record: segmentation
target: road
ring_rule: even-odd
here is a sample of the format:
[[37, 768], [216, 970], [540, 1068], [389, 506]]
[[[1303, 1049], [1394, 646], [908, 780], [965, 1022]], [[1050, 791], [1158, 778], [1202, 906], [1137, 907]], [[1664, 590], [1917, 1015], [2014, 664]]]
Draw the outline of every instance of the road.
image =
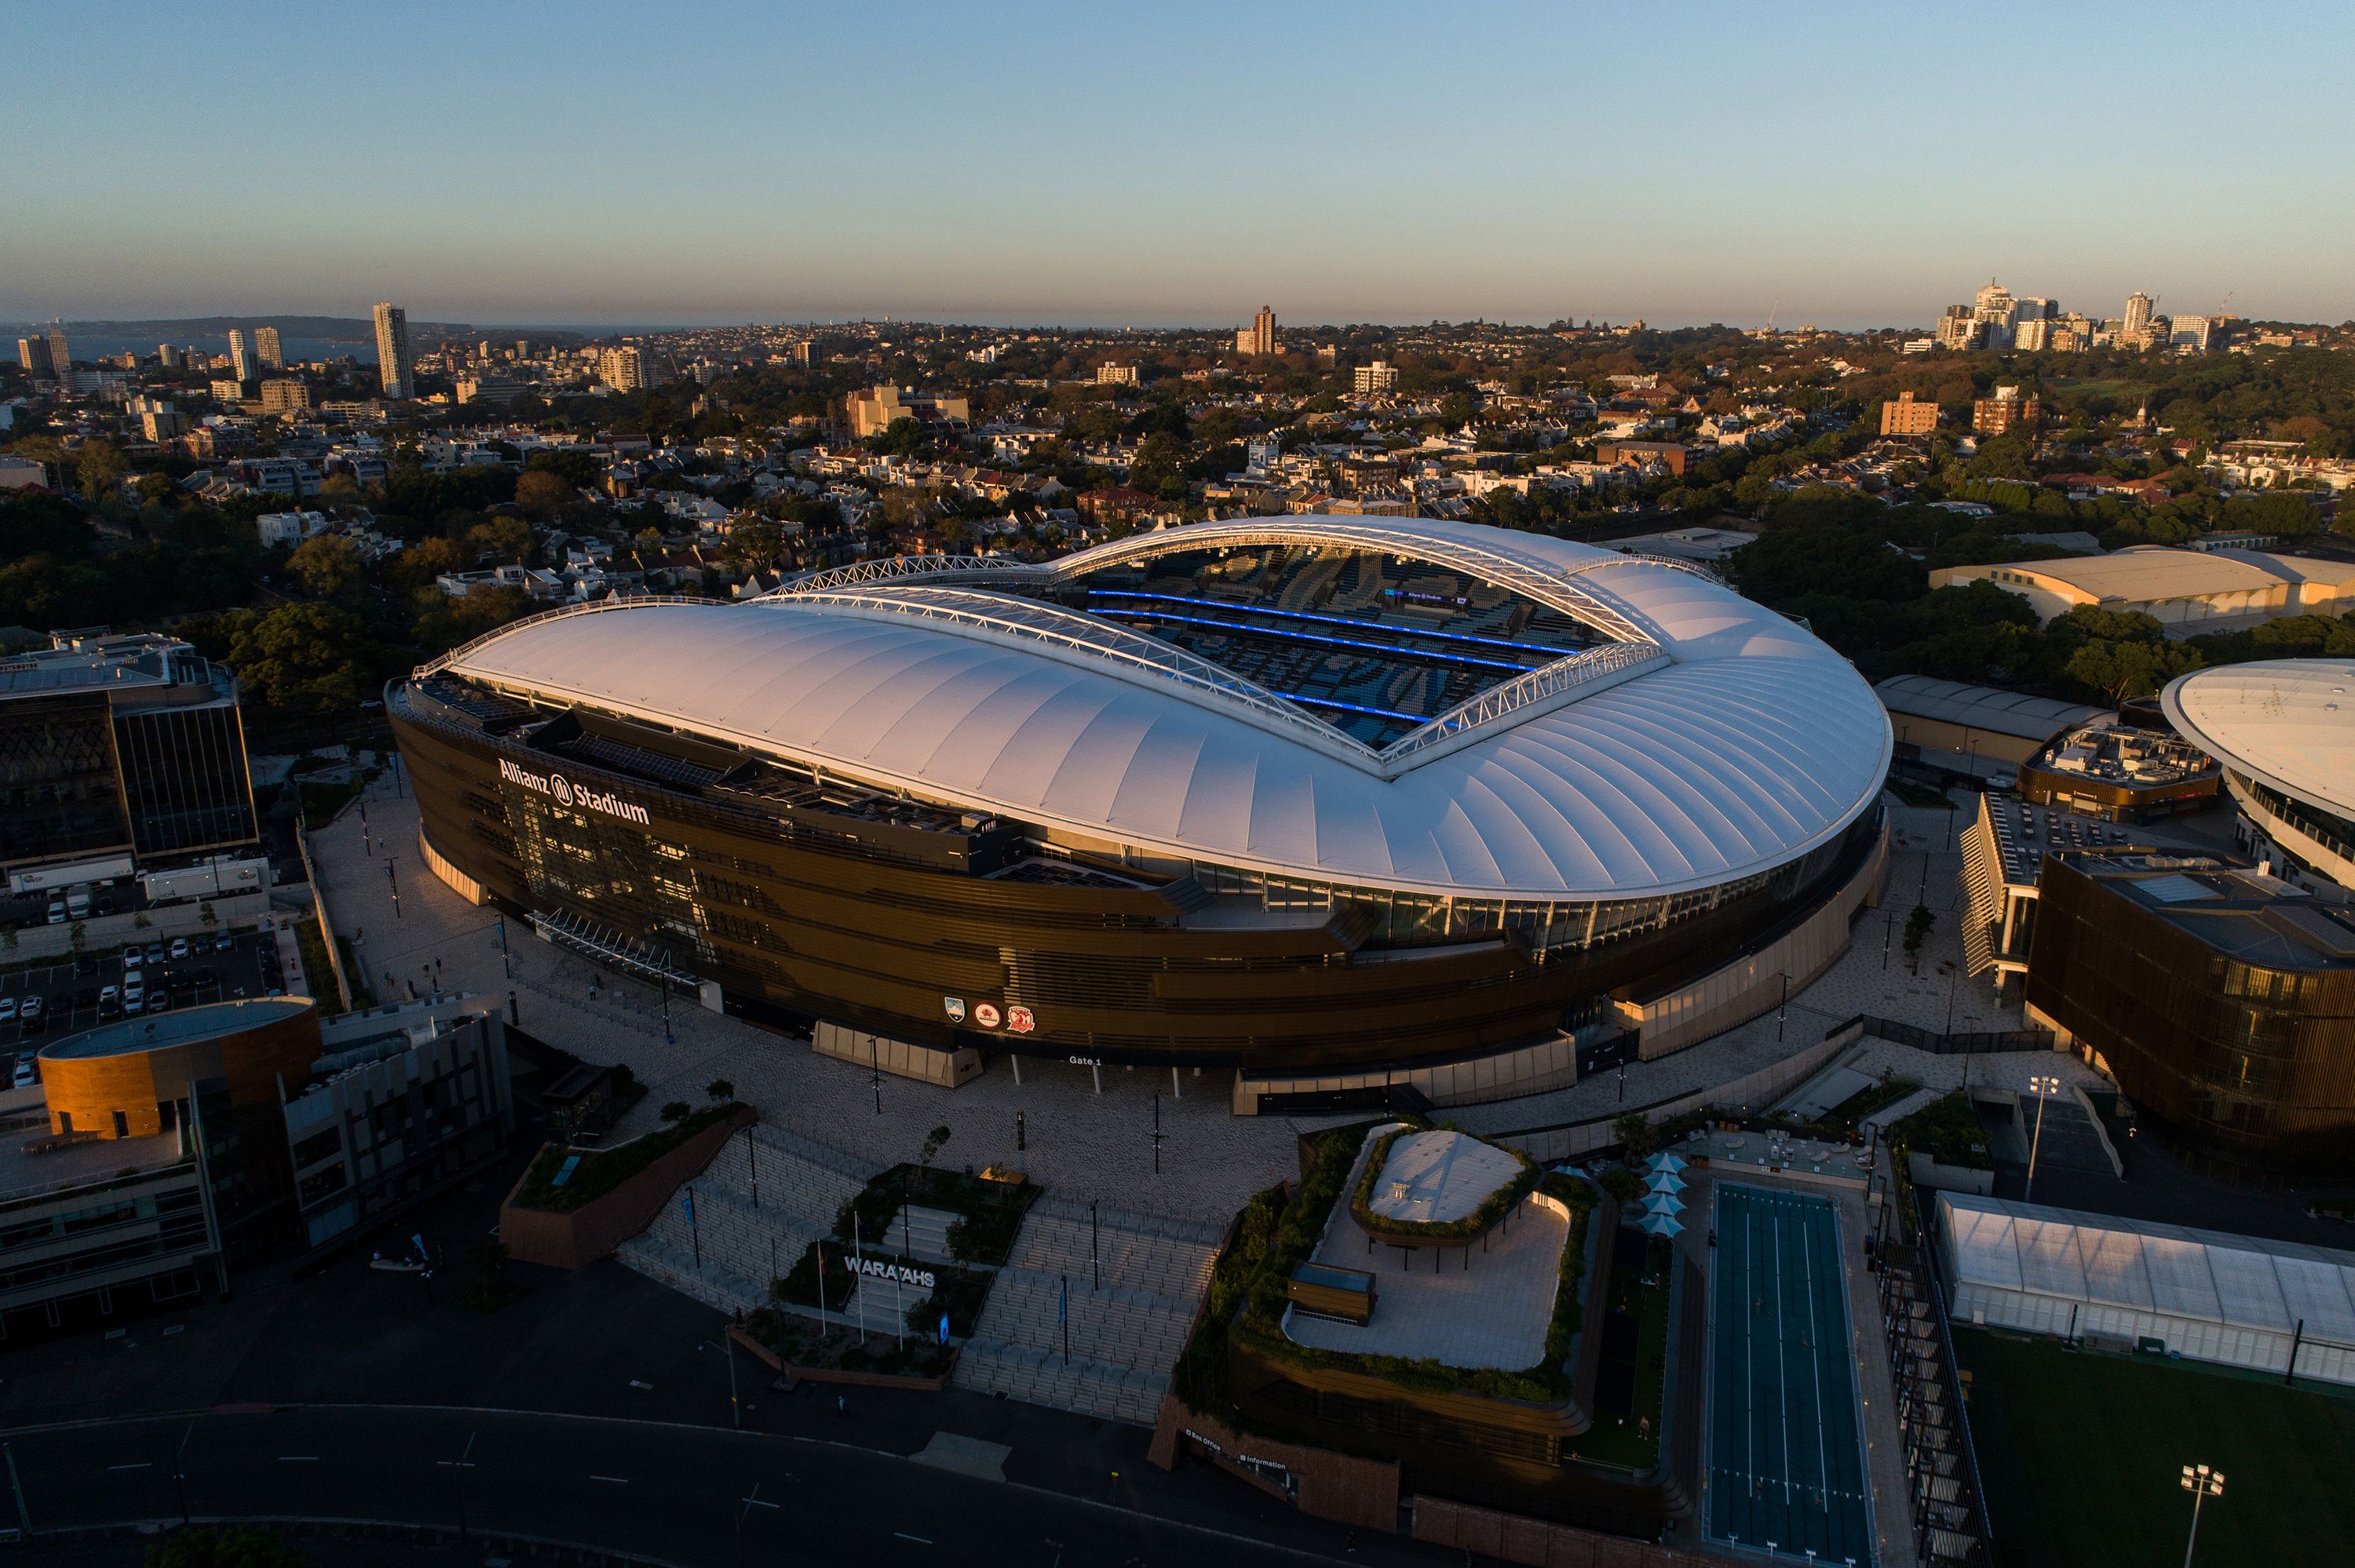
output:
[[[828, 1441], [612, 1418], [384, 1406], [308, 1406], [106, 1421], [9, 1434], [27, 1512], [36, 1531], [152, 1521], [194, 1519], [293, 1518], [364, 1520], [448, 1528], [474, 1531], [583, 1544], [693, 1568], [759, 1563], [890, 1562], [1035, 1565], [1219, 1563], [1232, 1568], [1321, 1562], [1312, 1554], [1121, 1507], [1124, 1482], [1108, 1478], [1100, 1501], [1008, 1483]], [[0, 1494], [0, 1517], [14, 1525], [12, 1500]]]

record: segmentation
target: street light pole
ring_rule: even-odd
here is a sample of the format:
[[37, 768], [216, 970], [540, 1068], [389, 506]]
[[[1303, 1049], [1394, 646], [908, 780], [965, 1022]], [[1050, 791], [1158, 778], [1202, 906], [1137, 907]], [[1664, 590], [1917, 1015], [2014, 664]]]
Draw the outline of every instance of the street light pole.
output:
[[2026, 1180], [2024, 1201], [2032, 1202], [2033, 1181], [2039, 1148], [2041, 1144], [2041, 1128], [2046, 1099], [2060, 1088], [2058, 1076], [2032, 1075], [2029, 1086], [2038, 1096], [2038, 1110]]
[[2226, 1478], [2205, 1463], [2196, 1467], [2186, 1466], [2181, 1468], [2180, 1487], [2194, 1495], [2194, 1509], [2187, 1547], [2184, 1568], [2191, 1568], [2201, 1504], [2207, 1496], [2222, 1497]]

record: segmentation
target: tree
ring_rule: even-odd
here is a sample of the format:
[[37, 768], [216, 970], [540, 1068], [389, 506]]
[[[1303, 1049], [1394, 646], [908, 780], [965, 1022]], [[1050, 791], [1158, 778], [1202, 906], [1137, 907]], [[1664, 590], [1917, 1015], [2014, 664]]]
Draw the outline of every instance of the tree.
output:
[[552, 518], [578, 501], [580, 493], [561, 474], [544, 469], [527, 471], [517, 478], [515, 501], [524, 511], [543, 521]]
[[936, 1127], [928, 1134], [920, 1149], [919, 1159], [919, 1168], [928, 1168], [932, 1160], [951, 1139], [951, 1128], [944, 1125]]
[[134, 928], [144, 930], [152, 928], [153, 921], [144, 910], [134, 914], [133, 921]]
[[1128, 477], [1130, 484], [1136, 489], [1157, 493], [1170, 478], [1182, 478], [1181, 471], [1187, 458], [1186, 445], [1180, 438], [1166, 429], [1147, 435], [1139, 445], [1132, 461]]
[[1656, 1130], [1648, 1118], [1639, 1110], [1619, 1116], [1614, 1122], [1614, 1136], [1631, 1158], [1641, 1158], [1649, 1153], [1657, 1143]]
[[288, 567], [304, 588], [323, 598], [342, 599], [357, 591], [363, 578], [363, 561], [357, 546], [346, 535], [331, 533], [319, 535], [299, 545], [289, 556]]
[[346, 713], [356, 708], [368, 677], [361, 662], [372, 645], [365, 626], [353, 612], [336, 606], [299, 602], [268, 611], [245, 610], [234, 613], [229, 662], [247, 684], [259, 692], [269, 706], [290, 712], [323, 715]]
[[201, 924], [208, 928], [218, 926], [218, 914], [210, 900], [200, 901], [199, 916]]
[[94, 502], [105, 498], [128, 470], [123, 451], [110, 440], [95, 439], [85, 441], [72, 452], [78, 486], [86, 499]]
[[663, 1120], [671, 1123], [683, 1122], [691, 1113], [691, 1107], [685, 1100], [676, 1100], [664, 1105], [660, 1113]]
[[432, 586], [441, 574], [464, 570], [473, 563], [458, 542], [436, 535], [400, 552], [389, 564], [386, 572], [387, 580], [394, 587], [407, 592]]
[[1917, 974], [1919, 958], [1925, 940], [1934, 926], [1936, 916], [1926, 905], [1918, 904], [1908, 916], [1904, 931], [1903, 947], [1907, 958]]
[[732, 1101], [735, 1097], [735, 1086], [730, 1080], [716, 1079], [707, 1086], [706, 1091], [709, 1097], [716, 1103]]
[[81, 920], [76, 920], [71, 923], [69, 933], [69, 944], [75, 953], [80, 954], [86, 950], [87, 945], [86, 923]]
[[521, 518], [507, 515], [494, 517], [467, 530], [464, 541], [466, 547], [479, 556], [487, 556], [500, 562], [519, 563], [527, 559], [533, 551], [534, 536], [531, 526]]
[[277, 1530], [258, 1526], [241, 1526], [226, 1530], [182, 1529], [148, 1551], [147, 1568], [307, 1568], [308, 1558]]

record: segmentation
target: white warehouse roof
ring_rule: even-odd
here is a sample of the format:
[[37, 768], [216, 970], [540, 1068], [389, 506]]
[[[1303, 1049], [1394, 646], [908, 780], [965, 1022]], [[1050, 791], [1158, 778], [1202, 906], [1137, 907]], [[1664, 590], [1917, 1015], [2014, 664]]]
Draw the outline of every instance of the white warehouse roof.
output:
[[2342, 815], [2355, 815], [2355, 661], [2341, 659], [2294, 659], [2220, 666], [2177, 678], [2162, 694], [2162, 709], [2183, 736], [2234, 769], [2290, 795]]
[[[1632, 897], [1710, 886], [1790, 862], [1836, 836], [1877, 800], [1892, 745], [1886, 715], [1860, 675], [1804, 629], [1694, 572], [1552, 538], [1432, 520], [1299, 517], [1201, 524], [1133, 537], [1040, 567], [925, 571], [922, 560], [877, 563], [745, 604], [648, 602], [545, 616], [489, 635], [442, 662], [451, 673], [505, 689], [641, 717], [920, 796], [1164, 853], [1360, 886], [1533, 900]], [[1050, 580], [1166, 551], [1267, 542], [1331, 545], [1432, 561], [1577, 612], [1615, 640], [1548, 665], [1379, 753], [1226, 670], [1113, 622], [991, 588], [990, 578]]]
[[2289, 1335], [2303, 1319], [2306, 1337], [2342, 1343], [2355, 1341], [2355, 1252], [2334, 1250], [1945, 1192], [1937, 1206], [1956, 1287], [1977, 1287]]

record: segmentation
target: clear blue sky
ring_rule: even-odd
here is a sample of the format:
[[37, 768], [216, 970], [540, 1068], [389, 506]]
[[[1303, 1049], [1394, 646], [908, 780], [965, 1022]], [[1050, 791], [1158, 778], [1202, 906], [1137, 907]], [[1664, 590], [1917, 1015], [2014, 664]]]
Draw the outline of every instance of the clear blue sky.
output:
[[2140, 287], [2174, 308], [2335, 322], [2355, 313], [2355, 6], [1619, 5], [11, 5], [0, 102], [0, 319], [238, 313], [357, 313], [388, 297], [420, 317], [491, 323], [698, 323], [880, 314], [977, 322], [1229, 324], [1267, 302], [1291, 322], [1593, 318], [1835, 324], [1923, 323], [1989, 277], [2099, 316]]

